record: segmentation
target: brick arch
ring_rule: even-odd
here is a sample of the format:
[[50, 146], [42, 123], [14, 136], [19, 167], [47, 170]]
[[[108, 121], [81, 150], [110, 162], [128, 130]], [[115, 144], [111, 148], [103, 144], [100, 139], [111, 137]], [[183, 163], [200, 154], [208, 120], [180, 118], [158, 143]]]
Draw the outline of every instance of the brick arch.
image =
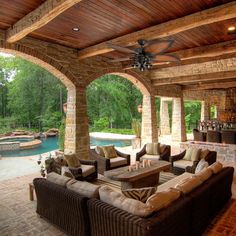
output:
[[17, 56], [18, 56], [35, 64], [45, 69], [51, 73], [57, 78], [69, 89], [75, 89], [75, 79], [73, 75], [59, 63], [57, 61], [50, 57], [39, 52], [38, 51], [28, 47], [23, 46], [19, 44], [14, 44], [4, 45], [4, 41], [0, 41], [0, 52], [7, 53]]
[[94, 74], [87, 79], [88, 83], [85, 85], [87, 86], [92, 82], [100, 77], [104, 76], [105, 75], [111, 74], [120, 76], [130, 81], [141, 91], [143, 95], [150, 95], [151, 93], [151, 87], [149, 82], [145, 79], [135, 72], [131, 71], [122, 71], [124, 70], [117, 71], [106, 69], [104, 70]]

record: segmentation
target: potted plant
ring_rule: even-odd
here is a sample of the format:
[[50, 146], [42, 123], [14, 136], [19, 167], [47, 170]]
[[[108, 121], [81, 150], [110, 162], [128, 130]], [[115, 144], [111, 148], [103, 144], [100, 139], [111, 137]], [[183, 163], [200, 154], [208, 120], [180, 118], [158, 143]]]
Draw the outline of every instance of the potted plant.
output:
[[132, 140], [132, 147], [133, 149], [140, 148], [141, 146], [141, 121], [137, 119], [133, 119], [132, 122], [132, 127], [133, 131], [136, 136], [135, 139]]

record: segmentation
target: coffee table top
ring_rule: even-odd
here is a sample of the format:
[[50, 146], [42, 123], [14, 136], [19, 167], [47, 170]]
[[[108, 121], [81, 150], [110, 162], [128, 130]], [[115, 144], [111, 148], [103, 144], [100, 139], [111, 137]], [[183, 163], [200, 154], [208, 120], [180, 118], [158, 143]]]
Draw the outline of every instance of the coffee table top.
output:
[[156, 162], [151, 164], [151, 165], [152, 166], [143, 168], [141, 167], [137, 170], [130, 171], [128, 170], [128, 166], [122, 167], [107, 171], [104, 172], [104, 176], [111, 179], [115, 180], [120, 181], [130, 182], [135, 181], [156, 173], [159, 173], [160, 171], [167, 170], [171, 167], [171, 163], [166, 161], [158, 161]]

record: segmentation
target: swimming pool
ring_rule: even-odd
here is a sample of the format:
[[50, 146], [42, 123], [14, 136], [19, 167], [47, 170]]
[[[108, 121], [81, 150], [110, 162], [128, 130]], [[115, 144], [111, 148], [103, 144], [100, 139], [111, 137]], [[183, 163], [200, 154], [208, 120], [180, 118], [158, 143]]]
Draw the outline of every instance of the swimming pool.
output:
[[[0, 151], [0, 155], [4, 157], [16, 157], [27, 156], [38, 155], [47, 152], [48, 152], [59, 149], [58, 148], [58, 137], [52, 137], [48, 138], [43, 138], [41, 139], [42, 143], [41, 145], [37, 147], [32, 149], [18, 150], [4, 151]], [[111, 140], [101, 139], [97, 139], [90, 137], [90, 145], [93, 146], [100, 145], [98, 146], [109, 145], [113, 145], [118, 147], [122, 147], [131, 145], [131, 141], [127, 140]]]
[[20, 142], [20, 143], [32, 141], [34, 139], [32, 138], [22, 138], [12, 137], [10, 138], [4, 138], [0, 139], [0, 143], [7, 142]]

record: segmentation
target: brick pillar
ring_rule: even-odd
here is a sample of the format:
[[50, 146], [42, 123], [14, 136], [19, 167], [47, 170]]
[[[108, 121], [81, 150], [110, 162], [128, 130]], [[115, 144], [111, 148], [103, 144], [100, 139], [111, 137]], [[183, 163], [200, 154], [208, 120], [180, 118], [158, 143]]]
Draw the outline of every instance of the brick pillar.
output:
[[208, 103], [204, 101], [202, 101], [201, 104], [201, 121], [208, 120], [210, 120], [210, 107], [209, 103]]
[[177, 141], [185, 141], [187, 140], [186, 135], [185, 123], [184, 104], [182, 96], [181, 98], [173, 98], [173, 103], [172, 122], [172, 140]]
[[161, 98], [160, 111], [160, 127], [161, 135], [169, 135], [170, 133], [170, 126], [168, 106], [168, 101], [163, 100], [163, 98]]
[[157, 142], [158, 140], [157, 118], [156, 115], [155, 98], [154, 96], [144, 95], [143, 94], [142, 113], [142, 132], [141, 137], [142, 135], [142, 144], [144, 144], [148, 142]]
[[80, 159], [89, 159], [89, 151], [90, 143], [89, 134], [88, 121], [86, 105], [86, 90], [83, 88], [72, 89], [68, 89], [67, 108], [66, 120], [65, 141], [65, 154], [70, 152], [78, 154]]

